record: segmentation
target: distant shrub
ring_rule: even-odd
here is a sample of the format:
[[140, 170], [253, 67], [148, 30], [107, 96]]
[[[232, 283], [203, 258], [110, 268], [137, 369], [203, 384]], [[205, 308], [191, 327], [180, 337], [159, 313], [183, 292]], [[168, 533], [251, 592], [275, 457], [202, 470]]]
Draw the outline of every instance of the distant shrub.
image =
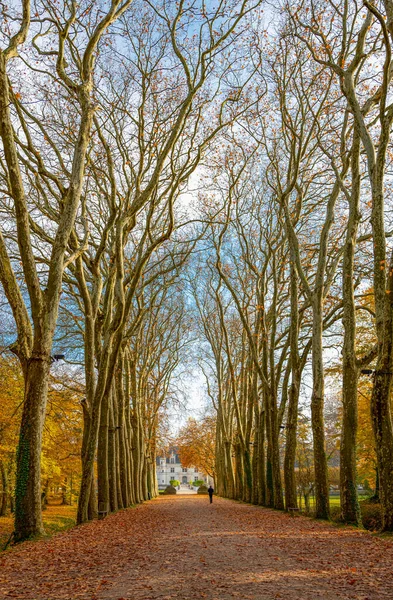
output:
[[330, 510], [331, 518], [333, 522], [338, 522], [340, 521], [341, 509], [339, 505], [333, 505]]
[[379, 531], [382, 527], [382, 511], [381, 504], [372, 502], [366, 500], [360, 502], [363, 526], [367, 529], [371, 531]]
[[165, 489], [163, 493], [166, 495], [176, 494], [177, 492], [177, 490], [172, 485], [168, 485]]
[[206, 485], [204, 484], [200, 486], [197, 491], [197, 494], [202, 494], [207, 495], [208, 493], [208, 489]]
[[195, 487], [198, 487], [204, 485], [205, 482], [202, 480], [197, 480], [190, 483]]
[[[382, 526], [382, 512], [381, 505], [377, 503], [371, 502], [369, 500], [365, 500], [360, 502], [362, 521], [364, 528], [371, 531], [378, 531]], [[336, 522], [340, 522], [341, 513], [340, 506], [336, 505], [331, 507], [331, 517], [332, 521]]]
[[176, 487], [180, 485], [180, 482], [177, 480], [171, 480], [170, 485], [173, 485], [171, 486]]

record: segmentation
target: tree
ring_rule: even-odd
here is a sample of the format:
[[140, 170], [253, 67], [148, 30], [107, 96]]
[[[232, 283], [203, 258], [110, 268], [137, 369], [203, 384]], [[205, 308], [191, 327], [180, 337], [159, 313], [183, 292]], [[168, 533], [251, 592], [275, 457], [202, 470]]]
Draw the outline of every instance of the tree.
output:
[[[37, 123], [44, 137], [49, 141], [52, 136], [47, 132], [41, 115], [36, 116], [21, 108], [23, 93], [14, 92], [6, 69], [11, 60], [16, 61], [28, 36], [31, 21], [30, 0], [23, 0], [22, 15], [11, 18], [17, 32], [11, 35], [4, 34], [5, 47], [0, 53], [0, 136], [3, 143], [5, 179], [9, 196], [13, 204], [13, 214], [21, 263], [26, 290], [18, 282], [4, 234], [0, 235], [0, 279], [13, 313], [17, 330], [17, 338], [12, 348], [20, 360], [25, 378], [25, 394], [18, 449], [15, 520], [15, 539], [20, 540], [42, 533], [40, 478], [41, 474], [40, 459], [43, 423], [47, 396], [51, 353], [62, 287], [63, 272], [67, 264], [75, 259], [80, 249], [68, 255], [68, 244], [74, 225], [82, 193], [85, 171], [85, 163], [94, 113], [93, 90], [97, 47], [108, 28], [130, 6], [131, 0], [113, 0], [101, 16], [92, 5], [86, 10], [73, 4], [69, 12], [64, 5], [63, 10], [51, 2], [36, 8], [43, 27], [29, 44], [33, 53], [44, 66], [49, 57], [56, 57], [56, 65], [46, 69], [46, 79], [60, 86], [76, 103], [78, 133], [70, 153], [70, 168], [66, 170], [58, 153], [60, 169], [69, 175], [61, 180], [43, 158], [31, 133]], [[14, 135], [14, 120], [10, 107], [15, 106], [16, 114], [27, 141], [26, 155], [37, 170], [43, 186], [52, 191], [52, 182], [57, 189], [54, 195], [58, 202], [55, 212], [55, 227], [47, 274], [42, 278], [34, 253], [33, 241], [34, 223], [30, 218], [23, 161], [18, 151], [18, 140]], [[81, 35], [77, 59], [73, 47], [73, 30], [81, 25], [87, 34], [83, 42]], [[53, 49], [49, 50], [39, 43], [44, 37], [52, 39]], [[30, 302], [31, 320], [25, 299], [27, 293]], [[95, 27], [91, 30], [88, 23], [96, 21]], [[42, 189], [38, 182], [37, 193]]]
[[[381, 2], [378, 7], [367, 2], [361, 14], [355, 3], [344, 1], [344, 12], [336, 11], [336, 4], [330, 1], [329, 18], [323, 22], [318, 20], [314, 14], [317, 3], [311, 2], [310, 18], [304, 12], [302, 17], [292, 11], [292, 18], [298, 37], [306, 46], [315, 62], [331, 70], [338, 78], [342, 93], [346, 100], [353, 116], [357, 135], [361, 141], [366, 156], [371, 198], [371, 222], [373, 242], [373, 279], [378, 347], [377, 360], [371, 404], [381, 486], [383, 513], [383, 530], [393, 531], [393, 486], [392, 482], [393, 430], [390, 402], [393, 357], [392, 298], [393, 285], [392, 274], [393, 258], [387, 259], [384, 206], [385, 199], [384, 180], [393, 114], [393, 106], [389, 101], [389, 92], [391, 84], [391, 44], [393, 33], [390, 2]], [[363, 78], [366, 74], [373, 79], [373, 87], [363, 83]], [[376, 49], [375, 39], [380, 40], [381, 46]], [[373, 57], [379, 55], [378, 66]], [[329, 35], [325, 27], [331, 28]]]
[[176, 441], [181, 462], [184, 467], [196, 467], [211, 478], [215, 479], [215, 426], [216, 428], [215, 418], [211, 416], [207, 416], [198, 421], [194, 418], [189, 418], [186, 425], [180, 431]]

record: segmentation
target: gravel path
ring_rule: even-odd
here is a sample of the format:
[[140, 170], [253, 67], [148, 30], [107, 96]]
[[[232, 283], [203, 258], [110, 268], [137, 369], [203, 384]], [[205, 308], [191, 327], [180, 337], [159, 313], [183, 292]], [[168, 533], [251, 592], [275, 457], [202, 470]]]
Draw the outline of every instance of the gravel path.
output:
[[234, 598], [254, 600], [272, 600], [278, 598], [289, 600], [342, 599], [374, 600], [393, 599], [393, 539], [384, 539], [349, 528], [340, 528], [301, 517], [292, 517], [279, 512], [215, 498], [211, 506], [206, 497], [194, 496], [161, 497], [130, 510], [120, 512], [105, 519], [60, 534], [49, 540], [25, 544], [0, 557], [0, 599], [17, 598], [40, 600], [151, 600], [190, 599], [227, 600]]

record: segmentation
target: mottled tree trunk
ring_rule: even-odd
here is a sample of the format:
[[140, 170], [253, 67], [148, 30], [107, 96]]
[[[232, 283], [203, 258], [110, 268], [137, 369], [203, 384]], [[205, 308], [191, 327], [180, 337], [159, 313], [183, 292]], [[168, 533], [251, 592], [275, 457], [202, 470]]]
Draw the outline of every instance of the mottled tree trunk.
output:
[[32, 356], [29, 361], [25, 378], [25, 398], [22, 415], [17, 456], [17, 470], [15, 494], [15, 535], [16, 541], [23, 540], [43, 532], [41, 497], [41, 461], [42, 433], [45, 414], [48, 386], [49, 360], [49, 353], [33, 352]]
[[119, 431], [119, 464], [120, 478], [122, 499], [124, 508], [130, 506], [130, 484], [129, 461], [128, 459], [130, 452], [128, 445], [128, 439], [126, 433], [124, 421], [120, 421], [121, 425]]
[[142, 497], [143, 501], [147, 500], [148, 498], [148, 466], [147, 462], [146, 457], [143, 457], [142, 466], [142, 475], [141, 473], [142, 481]]
[[322, 334], [323, 330], [323, 322], [322, 299], [319, 293], [314, 297], [313, 312], [312, 354], [313, 388], [311, 402], [311, 415], [313, 438], [314, 460], [315, 486], [316, 518], [325, 519], [329, 519], [330, 514], [329, 499], [328, 473], [325, 446], [324, 417], [324, 379], [323, 356]]
[[[388, 97], [390, 89], [391, 40], [384, 37], [385, 48], [384, 75], [387, 84], [381, 87], [381, 92], [377, 101], [379, 105], [379, 119], [376, 138], [365, 118], [366, 114], [360, 106], [356, 91], [356, 85], [358, 80], [350, 69], [342, 72], [341, 79], [342, 89], [354, 115], [357, 131], [363, 145], [367, 159], [368, 173], [371, 185], [372, 208], [371, 217], [373, 240], [373, 277], [378, 353], [371, 399], [371, 412], [379, 473], [383, 520], [382, 529], [386, 531], [393, 531], [393, 428], [391, 410], [391, 395], [393, 363], [393, 254], [388, 261], [387, 254], [385, 223], [385, 186], [384, 179], [393, 118], [393, 110], [387, 109]], [[363, 25], [361, 41], [357, 47], [358, 61], [364, 52], [365, 36], [375, 15], [369, 10]], [[390, 7], [388, 12], [390, 37], [392, 37], [392, 26]], [[371, 120], [373, 130], [376, 122]], [[386, 7], [390, 2], [384, 2]]]
[[91, 479], [91, 483], [87, 511], [87, 519], [90, 520], [96, 519], [98, 515], [98, 502], [96, 486], [96, 479], [94, 473], [94, 468], [93, 470], [93, 474]]
[[115, 459], [118, 509], [121, 509], [127, 507], [127, 472], [124, 470], [121, 458], [122, 453], [124, 453], [124, 439], [122, 432], [124, 425], [124, 420], [123, 416], [124, 410], [123, 368], [122, 351], [119, 355], [118, 365], [114, 388], [113, 407], [115, 432], [114, 436], [115, 440]]
[[252, 479], [253, 475], [252, 470], [252, 464], [250, 452], [247, 448], [243, 455], [244, 480], [243, 499], [246, 503], [251, 501], [251, 496], [253, 487], [253, 483]]
[[[120, 336], [118, 331], [116, 336], [112, 335], [108, 335], [105, 344], [105, 348], [101, 351], [100, 364], [97, 382], [95, 389], [94, 397], [89, 408], [89, 427], [86, 433], [86, 438], [84, 446], [82, 465], [82, 474], [78, 504], [77, 523], [80, 524], [88, 520], [88, 509], [92, 483], [91, 482], [94, 472], [94, 463], [98, 441], [101, 436], [99, 432], [101, 422], [101, 415], [102, 405], [108, 402], [108, 397], [111, 392], [111, 388], [113, 384], [113, 379], [114, 371], [117, 360], [120, 343]], [[98, 462], [104, 461], [105, 454], [102, 447], [102, 453], [99, 460], [97, 456], [98, 493], [100, 497], [100, 482], [105, 480], [104, 469], [99, 470]], [[107, 492], [101, 492], [104, 501]], [[108, 409], [106, 409], [108, 419]]]
[[265, 467], [266, 463], [265, 442], [265, 411], [263, 408], [260, 412], [258, 430], [257, 447], [257, 451], [259, 456], [258, 463], [259, 469], [258, 478], [259, 482], [258, 499], [258, 503], [263, 506], [267, 506], [267, 499], [266, 469]]
[[271, 401], [272, 401], [269, 390], [264, 395], [265, 417], [265, 425], [267, 445], [266, 452], [266, 506], [270, 507], [274, 507], [274, 489], [273, 466], [273, 442], [272, 419]]
[[216, 493], [221, 496], [226, 497], [227, 495], [227, 480], [225, 476], [224, 469], [223, 445], [222, 440], [221, 413], [221, 409], [219, 405], [217, 415], [216, 435], [215, 444], [215, 461], [217, 477], [215, 484], [216, 488]]
[[289, 393], [289, 397], [286, 428], [286, 441], [284, 461], [285, 505], [286, 510], [297, 507], [297, 495], [295, 469], [297, 434], [298, 405], [300, 389], [300, 363], [298, 347], [299, 324], [298, 303], [298, 296], [299, 292], [298, 277], [293, 250], [291, 250], [290, 294], [291, 306], [290, 354], [291, 372], [291, 387]]
[[358, 500], [356, 476], [356, 451], [358, 420], [357, 387], [358, 379], [358, 369], [356, 363], [356, 312], [353, 283], [354, 277], [354, 260], [356, 241], [360, 216], [359, 206], [360, 194], [360, 177], [359, 166], [360, 140], [356, 130], [353, 135], [351, 168], [352, 176], [352, 182], [346, 240], [343, 259], [342, 279], [343, 299], [343, 325], [344, 329], [343, 354], [342, 404], [343, 408], [340, 450], [340, 497], [341, 517], [344, 522], [361, 525], [361, 514]]
[[386, 244], [384, 228], [383, 167], [374, 174], [372, 190], [373, 194], [373, 209], [371, 221], [373, 226], [374, 254], [374, 283], [376, 318], [378, 342], [378, 355], [371, 398], [371, 414], [376, 447], [383, 521], [382, 526], [382, 531], [393, 531], [393, 429], [391, 409], [391, 399], [393, 364], [393, 251], [388, 264], [386, 257]]
[[97, 470], [98, 492], [98, 510], [100, 514], [109, 512], [110, 508], [109, 475], [108, 457], [109, 415], [109, 399], [108, 394], [105, 394], [102, 401], [98, 439], [97, 458]]
[[242, 450], [241, 445], [238, 443], [234, 445], [235, 459], [235, 499], [243, 499], [244, 485], [244, 467], [242, 458]]
[[259, 454], [258, 450], [259, 428], [259, 422], [260, 418], [259, 416], [258, 379], [257, 372], [254, 365], [254, 374], [251, 389], [253, 395], [254, 417], [254, 437], [252, 457], [252, 487], [251, 502], [254, 504], [259, 504], [259, 488], [260, 484], [259, 477]]
[[277, 415], [277, 400], [274, 395], [272, 398], [272, 466], [273, 484], [274, 492], [273, 505], [275, 509], [282, 510], [284, 509], [284, 505], [282, 485], [281, 475], [280, 460], [279, 437], [279, 429]]
[[127, 442], [129, 450], [127, 457], [128, 466], [127, 464], [129, 478], [129, 497], [131, 505], [135, 505], [137, 501], [136, 501], [134, 480], [135, 476], [134, 453], [134, 436], [132, 427], [131, 422], [131, 411], [129, 405], [126, 410], [127, 436]]
[[225, 457], [225, 476], [227, 480], [227, 497], [231, 499], [235, 498], [235, 476], [233, 467], [232, 454], [232, 445], [230, 441], [226, 440], [224, 441]]
[[[83, 520], [91, 520], [97, 517], [98, 510], [96, 489], [94, 472], [94, 468], [92, 465], [92, 474], [90, 482], [90, 486], [89, 491], [87, 495], [86, 518]], [[82, 401], [83, 415], [83, 433], [81, 454], [82, 460], [82, 465], [84, 464], [86, 447], [87, 442], [89, 433], [90, 421], [90, 407], [86, 400]]]
[[109, 417], [108, 440], [108, 475], [109, 491], [110, 511], [113, 512], [118, 510], [117, 479], [116, 456], [116, 432], [114, 414], [114, 409], [115, 395], [113, 388], [109, 397], [109, 405], [108, 409]]

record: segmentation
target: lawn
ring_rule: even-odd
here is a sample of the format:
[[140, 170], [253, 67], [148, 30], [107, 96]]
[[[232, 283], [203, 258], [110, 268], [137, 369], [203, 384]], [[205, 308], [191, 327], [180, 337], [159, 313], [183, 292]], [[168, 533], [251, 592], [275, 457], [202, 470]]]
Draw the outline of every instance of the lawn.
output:
[[[77, 506], [75, 503], [73, 506], [59, 505], [48, 506], [46, 510], [42, 511], [45, 530], [47, 535], [50, 536], [56, 533], [70, 528], [74, 526], [76, 522], [76, 516]], [[13, 518], [11, 514], [5, 517], [0, 517], [0, 552], [9, 538], [13, 530]]]
[[[329, 496], [329, 501], [331, 509], [332, 508], [338, 506], [340, 506], [340, 497], [339, 495]], [[312, 510], [315, 506], [315, 497], [311, 495], [310, 500], [310, 506]], [[370, 496], [363, 495], [359, 495], [358, 499], [361, 501], [366, 499]], [[302, 511], [304, 508], [304, 501], [305, 500], [301, 499], [301, 503], [298, 498], [299, 506], [301, 506]]]

